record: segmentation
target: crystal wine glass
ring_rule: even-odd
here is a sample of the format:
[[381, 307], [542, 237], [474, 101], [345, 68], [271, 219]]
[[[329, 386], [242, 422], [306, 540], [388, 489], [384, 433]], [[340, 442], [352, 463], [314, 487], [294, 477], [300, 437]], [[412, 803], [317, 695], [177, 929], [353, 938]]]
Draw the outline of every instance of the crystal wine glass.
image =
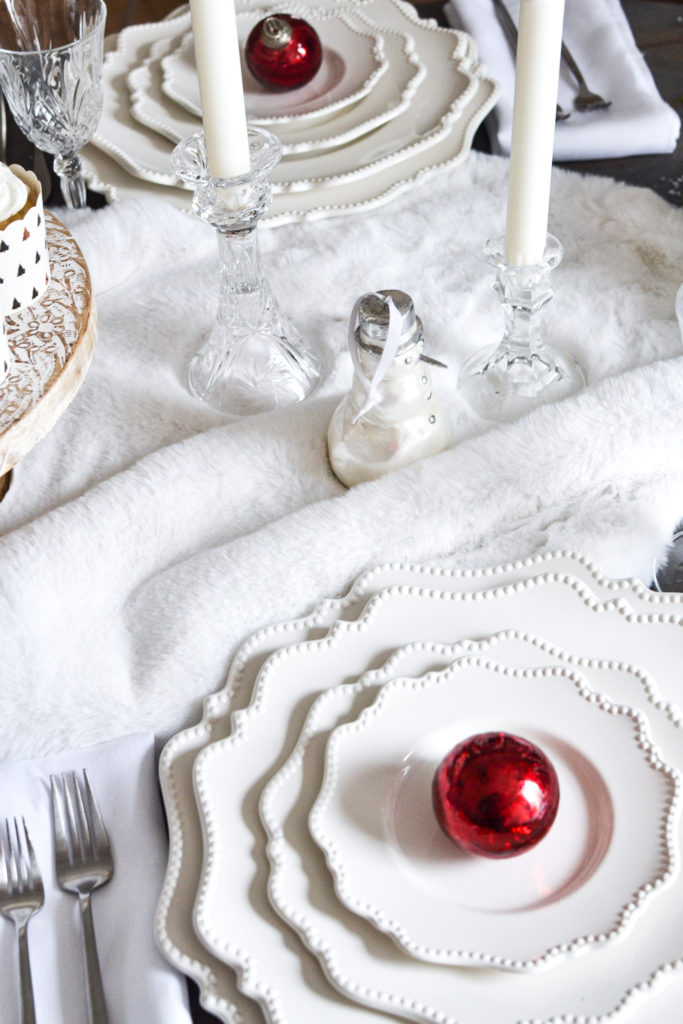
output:
[[77, 208], [86, 206], [86, 189], [79, 152], [95, 131], [102, 111], [102, 63], [106, 6], [101, 0], [9, 0], [0, 9], [0, 86], [17, 124], [26, 137], [40, 149], [55, 156], [54, 165], [60, 180], [63, 196], [67, 206]]

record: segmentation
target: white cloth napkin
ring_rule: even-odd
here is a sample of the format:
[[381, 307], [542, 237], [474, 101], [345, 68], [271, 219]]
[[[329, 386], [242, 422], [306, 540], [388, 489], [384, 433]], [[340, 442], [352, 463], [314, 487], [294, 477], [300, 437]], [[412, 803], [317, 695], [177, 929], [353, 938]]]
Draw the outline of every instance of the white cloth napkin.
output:
[[[680, 120], [675, 112], [661, 97], [644, 59], [637, 47], [619, 0], [566, 0], [564, 20], [564, 41], [582, 72], [590, 88], [611, 102], [609, 109], [582, 113], [573, 110], [572, 102], [578, 87], [562, 61], [558, 101], [572, 116], [556, 125], [554, 156], [559, 161], [622, 157], [631, 155], [673, 152], [680, 130]], [[515, 71], [513, 53], [496, 14], [492, 0], [448, 0], [444, 11], [450, 23], [467, 31], [475, 40], [481, 60], [502, 86], [501, 96], [487, 123], [494, 152], [507, 154], [510, 150]], [[511, 15], [518, 22], [519, 0], [505, 0]]]
[[[30, 921], [28, 934], [38, 1022], [49, 1024], [87, 1024], [78, 899], [58, 889], [54, 871], [49, 782], [50, 774], [87, 768], [112, 843], [115, 865], [113, 880], [93, 894], [93, 914], [110, 1021], [123, 1024], [190, 1024], [185, 981], [161, 957], [153, 938], [153, 918], [166, 864], [167, 845], [156, 778], [153, 735], [138, 734], [82, 750], [65, 752], [54, 757], [0, 764], [0, 817], [25, 816], [45, 886], [45, 905]], [[19, 1019], [19, 984], [13, 924], [0, 916], [0, 1019], [7, 1024]]]

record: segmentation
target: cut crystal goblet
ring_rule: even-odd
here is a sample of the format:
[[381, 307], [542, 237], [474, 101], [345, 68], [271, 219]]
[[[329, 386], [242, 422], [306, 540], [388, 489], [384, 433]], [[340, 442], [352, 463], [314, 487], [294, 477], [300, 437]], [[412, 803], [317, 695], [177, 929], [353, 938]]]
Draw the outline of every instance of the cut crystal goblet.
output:
[[86, 189], [79, 152], [96, 130], [102, 110], [102, 63], [106, 8], [102, 0], [14, 0], [13, 4], [3, 5], [0, 14], [0, 87], [18, 126], [25, 136], [42, 151], [52, 154], [66, 206], [77, 208], [86, 206]]

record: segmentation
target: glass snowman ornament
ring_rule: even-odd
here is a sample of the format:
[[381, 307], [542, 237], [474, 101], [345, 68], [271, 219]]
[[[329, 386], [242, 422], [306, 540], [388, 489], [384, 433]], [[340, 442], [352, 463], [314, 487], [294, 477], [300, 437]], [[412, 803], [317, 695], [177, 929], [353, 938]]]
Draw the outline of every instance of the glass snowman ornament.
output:
[[416, 315], [411, 297], [398, 290], [383, 290], [361, 296], [354, 308], [349, 325], [349, 346], [354, 366], [354, 375], [351, 388], [334, 412], [328, 430], [328, 453], [334, 473], [347, 486], [375, 479], [388, 472], [445, 449], [451, 442], [450, 424], [441, 404], [433, 393], [428, 364], [444, 365], [423, 355], [424, 339], [422, 322]]

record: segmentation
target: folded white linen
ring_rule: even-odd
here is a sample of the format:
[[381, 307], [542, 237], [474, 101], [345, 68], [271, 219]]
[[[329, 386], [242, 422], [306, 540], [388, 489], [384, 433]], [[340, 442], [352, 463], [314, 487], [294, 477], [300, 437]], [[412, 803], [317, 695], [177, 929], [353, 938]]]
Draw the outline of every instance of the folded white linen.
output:
[[[153, 942], [153, 918], [166, 866], [167, 844], [156, 775], [153, 735], [137, 734], [93, 747], [41, 759], [0, 764], [0, 817], [25, 817], [45, 886], [45, 904], [28, 926], [37, 1020], [57, 1024], [87, 1024], [78, 899], [58, 888], [55, 877], [50, 808], [49, 774], [87, 768], [112, 844], [116, 870], [111, 881], [93, 894], [93, 913], [110, 1020], [122, 1024], [190, 1024], [185, 980], [164, 961]], [[19, 982], [12, 923], [0, 917], [0, 1019], [4, 1022], [18, 1020]]]
[[[578, 86], [562, 61], [558, 97], [560, 105], [572, 112], [570, 118], [556, 123], [554, 157], [558, 162], [673, 152], [680, 130], [680, 118], [661, 97], [647, 65], [638, 48], [619, 0], [566, 0], [564, 21], [564, 40], [592, 90], [611, 101], [609, 109], [590, 112], [574, 112], [572, 105]], [[481, 60], [502, 86], [500, 99], [486, 122], [494, 152], [508, 154], [510, 150], [515, 73], [514, 56], [491, 0], [446, 0], [445, 13], [450, 23], [467, 31], [475, 40]], [[514, 20], [518, 22], [519, 0], [504, 0]]]

